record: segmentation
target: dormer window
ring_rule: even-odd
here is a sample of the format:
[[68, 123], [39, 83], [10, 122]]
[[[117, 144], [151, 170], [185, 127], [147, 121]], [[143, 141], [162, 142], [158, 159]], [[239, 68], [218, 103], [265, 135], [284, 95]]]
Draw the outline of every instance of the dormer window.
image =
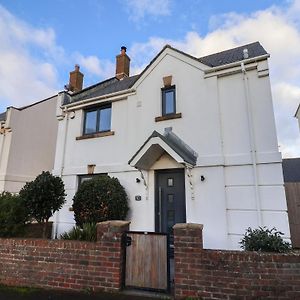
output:
[[83, 133], [84, 135], [102, 132], [110, 131], [111, 129], [111, 104], [110, 104], [92, 109], [90, 109], [85, 111], [85, 116]]
[[175, 90], [175, 86], [170, 86], [172, 87], [168, 87], [162, 88], [162, 116], [164, 116], [174, 114], [176, 113], [176, 101]]

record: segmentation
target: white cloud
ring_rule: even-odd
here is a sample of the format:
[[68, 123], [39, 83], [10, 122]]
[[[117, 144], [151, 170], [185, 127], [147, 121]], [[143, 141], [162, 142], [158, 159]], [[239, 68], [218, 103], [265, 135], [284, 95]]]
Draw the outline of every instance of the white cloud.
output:
[[0, 92], [0, 113], [8, 106], [14, 106], [18, 107], [32, 103], [48, 97], [56, 93], [61, 90], [65, 82], [61, 82], [58, 72], [59, 69], [72, 68], [72, 64], [79, 63], [82, 67], [82, 71], [85, 75], [85, 86], [114, 75], [115, 64], [108, 60], [101, 60], [97, 57], [92, 55], [85, 56], [77, 52], [70, 53], [66, 54], [64, 49], [57, 44], [55, 32], [52, 28], [36, 28], [13, 16], [10, 12], [0, 5]]
[[115, 64], [108, 60], [101, 60], [96, 56], [90, 55], [92, 56], [84, 56], [78, 53], [75, 56], [76, 61], [87, 71], [89, 75], [93, 76], [96, 75], [99, 79], [102, 78], [108, 78], [113, 76], [115, 71]]
[[[0, 79], [0, 97], [1, 101], [0, 105], [2, 109], [4, 104], [8, 105], [21, 106], [48, 97], [56, 92], [57, 88], [57, 72], [54, 64], [50, 63], [51, 59], [55, 57], [55, 60], [59, 60], [64, 54], [63, 49], [56, 45], [54, 32], [52, 28], [42, 29], [36, 29], [16, 18], [0, 5]], [[39, 58], [30, 54], [34, 48], [35, 54], [39, 53]]]
[[157, 37], [152, 37], [145, 43], [134, 44], [131, 48], [129, 52], [137, 63], [134, 67], [135, 70], [140, 70], [139, 66], [144, 66], [145, 62], [149, 62], [162, 48], [166, 44], [170, 44], [175, 47], [192, 55], [198, 57], [244, 44], [256, 41], [260, 41], [265, 48], [271, 55], [270, 61], [271, 79], [276, 120], [280, 149], [285, 157], [296, 156], [300, 156], [300, 135], [297, 123], [293, 116], [300, 101], [300, 90], [299, 86], [300, 70], [300, 0], [289, 2], [289, 5], [284, 9], [274, 6], [268, 9], [256, 12], [250, 15], [241, 15], [233, 13], [213, 17], [211, 22], [213, 30], [204, 36], [200, 36], [197, 32], [188, 32], [183, 40], [168, 40]]
[[127, 11], [129, 15], [129, 19], [136, 22], [142, 19], [147, 16], [154, 16], [154, 17], [170, 15], [171, 11], [170, 6], [170, 0], [128, 0], [124, 1], [124, 3], [127, 7]]

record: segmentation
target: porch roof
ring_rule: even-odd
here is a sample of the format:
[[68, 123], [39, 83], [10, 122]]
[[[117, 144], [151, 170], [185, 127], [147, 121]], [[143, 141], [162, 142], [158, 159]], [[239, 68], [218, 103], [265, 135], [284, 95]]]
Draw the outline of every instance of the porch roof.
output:
[[181, 164], [183, 164], [191, 167], [196, 165], [197, 158], [198, 154], [193, 150], [185, 143], [174, 133], [173, 133], [171, 128], [166, 128], [164, 135], [161, 134], [156, 131], [154, 131], [129, 161], [128, 164], [138, 169], [142, 169], [147, 170], [165, 153], [169, 154], [174, 160]]

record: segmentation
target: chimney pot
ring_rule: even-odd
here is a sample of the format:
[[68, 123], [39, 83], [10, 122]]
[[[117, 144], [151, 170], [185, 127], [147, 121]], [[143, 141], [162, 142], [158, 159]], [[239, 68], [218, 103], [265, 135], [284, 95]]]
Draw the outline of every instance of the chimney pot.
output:
[[125, 77], [129, 77], [130, 62], [130, 58], [129, 57], [126, 53], [127, 48], [124, 46], [121, 47], [121, 52], [120, 54], [116, 56], [116, 78], [118, 78], [120, 80], [124, 78]]

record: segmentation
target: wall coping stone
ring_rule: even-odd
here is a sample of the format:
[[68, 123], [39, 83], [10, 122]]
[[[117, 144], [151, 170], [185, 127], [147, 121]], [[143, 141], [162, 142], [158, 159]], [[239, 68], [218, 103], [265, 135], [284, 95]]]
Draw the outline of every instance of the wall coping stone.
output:
[[173, 226], [173, 229], [197, 229], [202, 230], [203, 228], [203, 224], [191, 223], [178, 223]]

